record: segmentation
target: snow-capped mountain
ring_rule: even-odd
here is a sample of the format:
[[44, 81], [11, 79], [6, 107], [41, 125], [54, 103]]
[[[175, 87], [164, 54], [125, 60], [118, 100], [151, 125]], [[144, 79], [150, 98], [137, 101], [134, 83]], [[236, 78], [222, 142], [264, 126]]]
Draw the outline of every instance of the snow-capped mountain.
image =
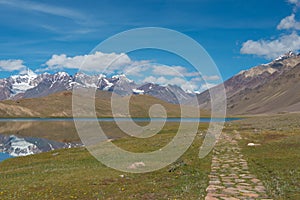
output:
[[173, 85], [162, 86], [157, 84], [151, 83], [147, 83], [143, 85], [142, 85], [136, 89], [135, 90], [134, 92], [137, 93], [139, 92], [145, 94], [158, 98], [170, 103], [184, 103], [188, 101], [194, 95], [182, 90], [179, 86]]
[[36, 86], [37, 86], [38, 82], [39, 84], [38, 80], [34, 80], [37, 78], [37, 74], [36, 74], [32, 71], [29, 68], [25, 74], [11, 76], [9, 79], [9, 81], [12, 85], [12, 92], [15, 94], [21, 93]]
[[38, 85], [25, 91], [23, 95], [23, 98], [34, 98], [39, 97], [46, 96], [50, 94], [67, 90], [71, 90], [72, 89], [74, 84], [72, 76], [71, 76], [65, 72], [58, 72], [54, 74], [49, 74], [47, 73], [40, 75], [40, 81]]
[[45, 152], [57, 149], [66, 148], [77, 147], [82, 146], [82, 144], [76, 143], [65, 143], [53, 141], [41, 138], [35, 138], [29, 137], [23, 138], [12, 135], [1, 135], [0, 133], [0, 152], [8, 153], [12, 156], [25, 156], [38, 153]]
[[194, 95], [181, 89], [180, 87], [173, 85], [162, 86], [157, 84], [151, 83], [138, 84], [127, 78], [124, 74], [107, 77], [103, 74], [95, 75], [89, 75], [82, 73], [77, 73], [73, 76], [65, 72], [58, 72], [54, 74], [45, 73], [41, 74], [36, 74], [30, 70], [27, 70], [27, 73], [19, 75], [15, 75], [5, 79], [0, 79], [0, 100], [10, 99], [33, 98], [40, 97], [59, 92], [71, 90], [75, 85], [78, 86], [88, 88], [92, 87], [101, 90], [114, 92], [122, 96], [134, 94], [142, 95], [143, 94], [150, 95], [171, 103], [186, 102]]
[[284, 60], [290, 58], [297, 56], [297, 54], [291, 51], [288, 51], [288, 52], [282, 55], [281, 55], [274, 60], [275, 62]]
[[278, 57], [271, 62], [266, 64], [262, 64], [255, 67], [251, 68], [250, 69], [241, 71], [238, 75], [242, 75], [246, 77], [246, 78], [251, 77], [256, 77], [263, 74], [263, 73], [267, 73], [271, 75], [276, 72], [280, 72], [281, 71], [283, 66], [290, 67], [295, 65], [298, 61], [298, 55], [290, 51]]
[[[249, 114], [254, 113], [252, 114], [271, 112], [281, 112], [300, 111], [299, 107], [300, 97], [297, 92], [300, 83], [298, 74], [300, 73], [300, 55], [292, 52], [288, 52], [280, 56], [269, 63], [256, 66], [247, 70], [242, 71], [224, 82], [227, 98], [227, 107], [229, 113], [238, 114], [248, 113]], [[205, 91], [198, 95], [198, 100], [203, 108], [209, 108], [210, 100], [209, 91]], [[221, 89], [220, 85], [211, 89], [216, 92]]]

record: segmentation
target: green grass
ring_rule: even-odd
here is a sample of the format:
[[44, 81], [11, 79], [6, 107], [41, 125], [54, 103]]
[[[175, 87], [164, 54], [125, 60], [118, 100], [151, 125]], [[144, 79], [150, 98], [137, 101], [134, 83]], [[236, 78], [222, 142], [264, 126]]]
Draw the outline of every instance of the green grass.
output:
[[[160, 170], [151, 173], [133, 174], [116, 171], [105, 166], [92, 157], [86, 149], [80, 148], [60, 150], [24, 157], [9, 159], [0, 163], [0, 199], [75, 199], [198, 199], [205, 199], [205, 190], [208, 185], [208, 175], [210, 171], [211, 155], [202, 160], [198, 158], [199, 149], [204, 137], [198, 134], [193, 144], [183, 156], [174, 163]], [[243, 139], [238, 141], [243, 154], [248, 163], [250, 171], [258, 177], [264, 184], [270, 197], [277, 199], [300, 199], [300, 131], [298, 118], [294, 116], [279, 116], [274, 118], [267, 117], [253, 118], [240, 121], [227, 123], [225, 131], [232, 134], [239, 132]], [[120, 138], [113, 142], [123, 149], [134, 152], [147, 152], [156, 150], [164, 146], [173, 138], [177, 130], [178, 123], [168, 122], [158, 134], [148, 139], [141, 139], [125, 137], [115, 123], [101, 122], [102, 127], [106, 133], [110, 132], [112, 137]], [[51, 134], [42, 132], [38, 129], [30, 129], [39, 136], [49, 137], [49, 139], [73, 141], [79, 139], [72, 125], [68, 124], [66, 131]], [[207, 128], [207, 123], [200, 123], [199, 132], [203, 133]], [[25, 136], [31, 132], [22, 131], [23, 125], [15, 129], [20, 130], [19, 134]], [[55, 133], [54, 125], [48, 124], [43, 126]], [[249, 142], [259, 143], [261, 146], [251, 147], [246, 147]], [[6, 131], [11, 128], [10, 123], [2, 126]], [[140, 125], [146, 125], [146, 122], [139, 122]]]
[[[300, 199], [300, 132], [295, 130], [291, 131], [263, 131], [259, 133], [247, 132], [248, 131], [241, 132], [242, 136], [248, 138], [240, 143], [243, 148], [242, 154], [244, 154], [248, 162], [251, 172], [257, 175], [263, 182], [270, 196], [275, 199]], [[261, 144], [260, 146], [252, 147], [247, 147], [247, 142], [253, 142]]]
[[[120, 172], [109, 168], [103, 165], [94, 158], [83, 148], [68, 149], [39, 154], [31, 156], [9, 159], [0, 163], [0, 199], [88, 199], [204, 199], [205, 195], [205, 190], [208, 184], [208, 175], [210, 171], [211, 155], [202, 160], [198, 158], [199, 148], [203, 140], [202, 136], [198, 135], [189, 150], [179, 159], [174, 163], [160, 170], [151, 173], [135, 174]], [[159, 134], [150, 139], [137, 139], [125, 138], [117, 140], [115, 143], [123, 148], [140, 152], [143, 151], [151, 151], [170, 141], [174, 135], [174, 125], [168, 126]], [[207, 125], [201, 125], [201, 129], [205, 129]]]

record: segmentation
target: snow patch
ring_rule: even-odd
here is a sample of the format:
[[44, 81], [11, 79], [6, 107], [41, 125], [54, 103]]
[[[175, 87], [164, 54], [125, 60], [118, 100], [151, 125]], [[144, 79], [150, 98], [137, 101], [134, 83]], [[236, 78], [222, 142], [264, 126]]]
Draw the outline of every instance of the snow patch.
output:
[[33, 72], [32, 70], [28, 69], [27, 70], [26, 74], [14, 75], [10, 77], [12, 84], [12, 89], [14, 94], [22, 93], [29, 89], [30, 89], [36, 86], [36, 84], [34, 84], [33, 80], [37, 78], [38, 75]]
[[107, 86], [106, 85], [103, 89], [104, 91], [108, 91], [114, 84], [109, 82], [108, 80], [104, 78], [103, 80], [104, 80]]
[[294, 52], [290, 51], [286, 53], [282, 55], [281, 55], [274, 60], [274, 61], [278, 61], [276, 62], [281, 61], [282, 61], [282, 60], [296, 56], [296, 54]]
[[144, 94], [144, 90], [134, 89], [132, 89], [133, 93], [138, 94]]
[[122, 75], [116, 75], [112, 76], [112, 79], [115, 79], [124, 80], [130, 83], [133, 83], [134, 81], [127, 78], [125, 74], [120, 74]]

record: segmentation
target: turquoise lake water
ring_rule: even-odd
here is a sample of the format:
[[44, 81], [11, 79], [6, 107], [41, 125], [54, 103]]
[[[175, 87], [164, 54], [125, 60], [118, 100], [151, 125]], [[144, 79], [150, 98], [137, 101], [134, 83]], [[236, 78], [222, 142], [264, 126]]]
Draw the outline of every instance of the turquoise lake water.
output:
[[[103, 122], [124, 121], [128, 121], [133, 120], [137, 122], [149, 122], [150, 120], [155, 121], [177, 122], [220, 122], [224, 121], [228, 122], [229, 121], [237, 120], [240, 118], [151, 118], [102, 118], [76, 118], [76, 120], [85, 121], [96, 121]], [[25, 122], [46, 121], [54, 121], [61, 122], [66, 121], [66, 122], [75, 120], [72, 118], [0, 118], [0, 122]]]
[[7, 159], [12, 157], [8, 154], [6, 153], [2, 153], [1, 151], [0, 156], [0, 162], [6, 159]]

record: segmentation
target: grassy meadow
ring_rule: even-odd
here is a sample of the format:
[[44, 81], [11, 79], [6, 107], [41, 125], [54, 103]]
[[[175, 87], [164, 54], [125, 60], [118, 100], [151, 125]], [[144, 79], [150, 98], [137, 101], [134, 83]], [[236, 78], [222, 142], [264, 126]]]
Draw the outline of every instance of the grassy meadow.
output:
[[[211, 155], [202, 160], [198, 159], [198, 152], [204, 136], [200, 134], [206, 129], [207, 124], [202, 124], [199, 128], [199, 133], [196, 137], [194, 143], [184, 155], [174, 163], [158, 171], [142, 174], [133, 174], [120, 172], [109, 168], [103, 165], [90, 155], [88, 151], [84, 148], [79, 148], [59, 150], [30, 156], [15, 158], [6, 160], [0, 164], [0, 199], [107, 199], [203, 199], [205, 195], [205, 190], [208, 184], [208, 176], [210, 169]], [[136, 151], [151, 151], [164, 145], [172, 139], [177, 126], [176, 124], [170, 124], [157, 135], [148, 139], [140, 139], [124, 138], [116, 140], [115, 143], [125, 149]]]
[[[240, 141], [240, 145], [242, 148], [242, 152], [248, 162], [249, 167], [252, 173], [257, 175], [260, 180], [262, 180], [267, 190], [269, 196], [275, 199], [300, 199], [300, 120], [300, 115], [298, 114], [284, 115], [254, 117], [243, 121], [230, 123], [231, 125], [227, 127], [228, 131], [233, 132], [238, 131], [242, 137]], [[247, 143], [254, 143], [259, 145], [252, 147], [248, 147]]]
[[[109, 168], [99, 162], [84, 148], [65, 149], [29, 156], [9, 159], [0, 163], [0, 199], [122, 199], [205, 199], [208, 178], [211, 168], [211, 154], [201, 161], [198, 157], [199, 148], [202, 143], [208, 124], [201, 123], [195, 141], [185, 154], [174, 163], [158, 171], [140, 174], [123, 173]], [[240, 134], [239, 144], [252, 174], [256, 175], [266, 187], [268, 195], [274, 199], [300, 199], [300, 115], [279, 115], [275, 116], [258, 116], [226, 123], [224, 130], [227, 134]], [[124, 149], [134, 152], [141, 152], [157, 150], [169, 142], [174, 137], [179, 123], [168, 122], [158, 134], [150, 138], [142, 139], [127, 137], [112, 123], [107, 123], [104, 127], [118, 136], [114, 143]], [[72, 140], [77, 137], [68, 135], [61, 135]], [[246, 145], [251, 142], [259, 145], [252, 147]], [[59, 135], [52, 135], [53, 139], [57, 139]]]

